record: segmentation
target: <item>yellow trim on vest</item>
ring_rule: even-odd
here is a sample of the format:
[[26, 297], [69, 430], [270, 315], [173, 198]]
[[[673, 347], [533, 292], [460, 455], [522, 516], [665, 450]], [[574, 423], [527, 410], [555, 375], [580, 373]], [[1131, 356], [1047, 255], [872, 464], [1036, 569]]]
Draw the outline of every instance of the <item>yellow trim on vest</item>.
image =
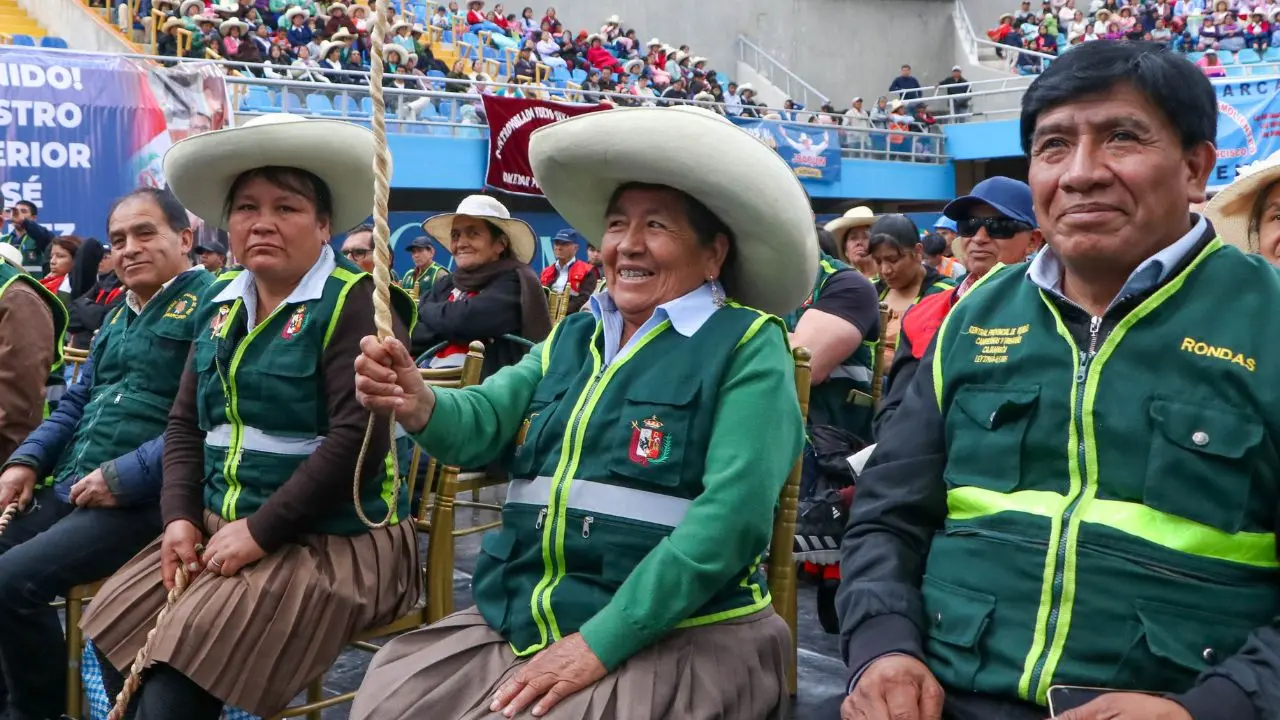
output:
[[[936, 345], [932, 368], [935, 394], [939, 409], [943, 408], [943, 372], [941, 364], [943, 353], [937, 351]], [[978, 279], [974, 283], [956, 303], [957, 305], [983, 283], [1000, 272], [1008, 266], [1002, 263], [997, 263], [984, 275]], [[935, 336], [941, 342], [948, 328], [950, 320], [954, 315], [955, 304], [952, 308], [947, 314]]]
[[[555, 323], [543, 344], [541, 355], [541, 371], [543, 376], [545, 376], [550, 364], [552, 345], [562, 323]], [[600, 326], [599, 320], [596, 326]]]

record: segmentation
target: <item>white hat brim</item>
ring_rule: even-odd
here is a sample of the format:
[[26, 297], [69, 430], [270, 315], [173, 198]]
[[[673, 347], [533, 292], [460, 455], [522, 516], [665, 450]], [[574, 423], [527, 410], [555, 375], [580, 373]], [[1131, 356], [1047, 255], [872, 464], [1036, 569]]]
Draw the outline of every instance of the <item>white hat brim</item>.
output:
[[[615, 109], [573, 117], [536, 130], [530, 137], [528, 154], [534, 175], [549, 203], [597, 249], [604, 235], [606, 207], [619, 186], [632, 182], [668, 186], [698, 199], [731, 230], [735, 238], [733, 266], [725, 268], [724, 282], [729, 295], [746, 305], [780, 316], [797, 309], [812, 289], [817, 267], [816, 238], [809, 199], [800, 181], [780, 155], [728, 121], [704, 109], [686, 106], [672, 109], [656, 108]], [[618, 137], [660, 137], [667, 138], [662, 144], [618, 143]]]
[[515, 218], [508, 219], [492, 216], [451, 212], [433, 216], [422, 223], [423, 229], [445, 247], [450, 247], [453, 218], [460, 216], [471, 217], [491, 223], [500, 228], [509, 238], [513, 255], [520, 263], [529, 264], [533, 257], [536, 245], [534, 231], [528, 223]]
[[1257, 238], [1250, 232], [1251, 216], [1257, 195], [1273, 183], [1280, 181], [1280, 161], [1276, 164], [1241, 177], [1217, 193], [1203, 208], [1203, 214], [1208, 217], [1219, 237], [1226, 243], [1234, 246], [1246, 253], [1258, 253], [1259, 249]]
[[858, 227], [868, 227], [874, 224], [876, 219], [874, 215], [870, 217], [855, 217], [843, 216], [835, 219], [827, 223], [823, 228], [837, 238], [850, 229]]
[[[337, 234], [363, 223], [372, 213], [374, 193], [373, 157], [375, 148], [373, 133], [367, 129], [344, 121], [308, 119], [295, 115], [281, 113], [261, 117], [264, 122], [197, 135], [181, 140], [167, 151], [163, 160], [164, 173], [171, 190], [187, 209], [205, 221], [227, 230], [225, 208], [228, 194], [236, 178], [246, 171], [269, 166], [296, 168], [312, 173], [327, 185], [332, 201], [331, 231]], [[316, 153], [316, 147], [326, 147], [325, 153]]]

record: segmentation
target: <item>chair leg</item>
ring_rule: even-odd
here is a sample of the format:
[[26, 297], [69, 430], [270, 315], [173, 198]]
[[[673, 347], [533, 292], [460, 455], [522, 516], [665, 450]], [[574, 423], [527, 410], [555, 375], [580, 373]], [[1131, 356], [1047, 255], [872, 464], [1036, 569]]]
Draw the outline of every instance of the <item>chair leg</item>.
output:
[[[323, 681], [323, 675], [308, 684], [306, 692], [308, 703], [318, 702], [324, 698]], [[307, 714], [307, 720], [321, 720], [322, 716], [322, 711], [316, 710]]]
[[454, 518], [455, 509], [453, 484], [456, 478], [456, 469], [447, 467], [442, 470], [434, 507], [428, 544], [427, 579], [427, 622], [433, 623], [453, 613], [453, 578], [455, 539], [453, 534], [455, 525]]
[[66, 710], [68, 717], [80, 719], [83, 707], [83, 692], [81, 672], [81, 660], [84, 647], [83, 634], [79, 626], [83, 608], [83, 601], [79, 599], [67, 599], [65, 607], [66, 625], [67, 662], [66, 691]]

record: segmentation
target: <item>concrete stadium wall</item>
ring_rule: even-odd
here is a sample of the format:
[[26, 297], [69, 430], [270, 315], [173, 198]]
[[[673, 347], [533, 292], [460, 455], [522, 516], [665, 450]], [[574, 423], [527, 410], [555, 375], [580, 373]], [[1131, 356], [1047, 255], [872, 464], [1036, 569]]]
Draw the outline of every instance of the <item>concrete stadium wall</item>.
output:
[[26, 13], [42, 25], [50, 34], [65, 39], [72, 49], [112, 53], [142, 53], [138, 46], [128, 41], [105, 20], [95, 12], [75, 0], [16, 0]]
[[635, 27], [642, 43], [655, 36], [674, 46], [689, 44], [696, 54], [708, 57], [722, 73], [736, 70], [736, 37], [740, 32], [831, 99], [836, 108], [846, 108], [853, 95], [868, 97], [867, 105], [885, 91], [903, 63], [911, 64], [922, 84], [931, 84], [946, 76], [954, 62], [956, 41], [951, 15], [952, 3], [946, 0], [750, 0], [692, 3], [682, 0], [555, 0], [558, 16], [572, 29], [598, 30], [607, 15], [618, 13], [625, 29]]

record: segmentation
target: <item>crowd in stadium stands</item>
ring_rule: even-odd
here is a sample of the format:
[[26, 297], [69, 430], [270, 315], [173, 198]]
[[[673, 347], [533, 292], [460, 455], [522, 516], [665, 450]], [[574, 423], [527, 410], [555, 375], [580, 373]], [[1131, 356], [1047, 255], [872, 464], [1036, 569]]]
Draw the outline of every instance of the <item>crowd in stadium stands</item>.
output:
[[[1018, 10], [1003, 14], [997, 26], [987, 31], [990, 40], [1010, 47], [1028, 49], [1049, 55], [1059, 55], [1075, 45], [1096, 40], [1146, 40], [1166, 45], [1176, 52], [1188, 54], [1209, 77], [1229, 76], [1228, 66], [1280, 61], [1280, 3], [1250, 5], [1240, 0], [1194, 0], [1126, 2], [1122, 0], [1096, 0], [1086, 3], [1075, 0], [1043, 0], [1040, 10], [1033, 9], [1030, 0], [1023, 0]], [[1014, 52], [1009, 54], [1015, 69], [1022, 74], [1036, 74], [1043, 69], [1045, 59], [1036, 55]]]

